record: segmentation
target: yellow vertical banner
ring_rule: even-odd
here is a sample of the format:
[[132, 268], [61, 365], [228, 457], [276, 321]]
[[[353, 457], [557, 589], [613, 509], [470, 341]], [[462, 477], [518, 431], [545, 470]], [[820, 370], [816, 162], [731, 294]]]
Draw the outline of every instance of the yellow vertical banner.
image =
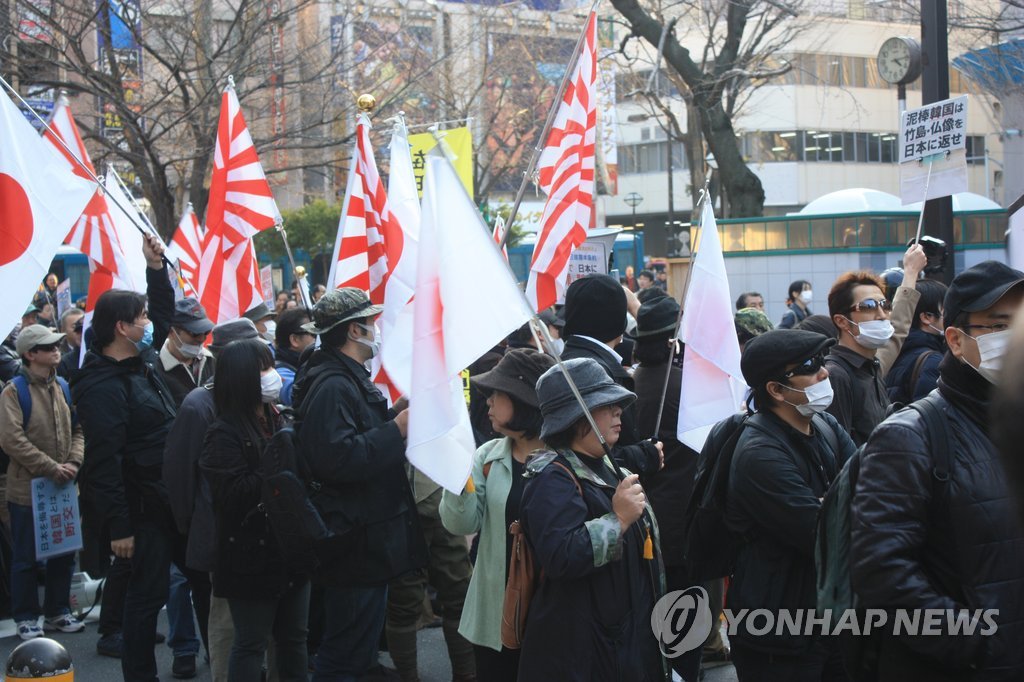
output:
[[[444, 138], [455, 156], [454, 165], [457, 174], [465, 187], [470, 197], [474, 199], [473, 174], [473, 148], [471, 132], [467, 126], [443, 131]], [[426, 166], [426, 154], [434, 148], [437, 143], [432, 133], [413, 134], [408, 137], [412, 159], [415, 180], [420, 197], [422, 198], [423, 182]]]

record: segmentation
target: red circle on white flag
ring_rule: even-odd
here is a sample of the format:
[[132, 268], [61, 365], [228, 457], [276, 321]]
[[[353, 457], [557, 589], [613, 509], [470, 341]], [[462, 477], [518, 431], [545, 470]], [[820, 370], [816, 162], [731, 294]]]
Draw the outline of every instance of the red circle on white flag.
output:
[[0, 172], [0, 267], [19, 258], [28, 248], [32, 240], [33, 232], [33, 216], [30, 202], [26, 193], [16, 179], [9, 175]]

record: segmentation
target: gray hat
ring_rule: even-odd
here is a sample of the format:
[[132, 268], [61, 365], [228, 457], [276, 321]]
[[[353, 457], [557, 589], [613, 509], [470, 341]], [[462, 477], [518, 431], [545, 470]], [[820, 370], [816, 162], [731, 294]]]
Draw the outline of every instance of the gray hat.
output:
[[[536, 388], [543, 420], [541, 435], [542, 439], [565, 430], [585, 415], [569, 386], [560, 368], [555, 366], [547, 370], [538, 380]], [[563, 364], [582, 395], [588, 411], [604, 406], [618, 404], [625, 406], [635, 401], [636, 395], [615, 383], [595, 360], [587, 358], [565, 360]]]
[[67, 336], [63, 333], [58, 333], [43, 325], [36, 324], [25, 327], [21, 330], [18, 335], [15, 346], [16, 351], [20, 357], [27, 353], [37, 346], [56, 344], [62, 341]]
[[212, 334], [212, 342], [208, 348], [212, 351], [220, 351], [228, 344], [236, 340], [251, 339], [259, 339], [260, 337], [253, 321], [244, 317], [219, 324], [213, 327]]
[[267, 318], [273, 318], [277, 314], [267, 306], [265, 302], [262, 301], [242, 315], [253, 322], [257, 322]]
[[195, 335], [199, 335], [209, 333], [215, 325], [209, 319], [204, 309], [196, 298], [183, 298], [175, 302], [175, 309], [171, 321], [171, 326], [181, 328]]
[[382, 312], [383, 306], [372, 304], [367, 294], [361, 289], [349, 287], [329, 291], [321, 297], [314, 307], [312, 313], [313, 321], [302, 326], [305, 331], [318, 335], [325, 333], [343, 322], [375, 316]]

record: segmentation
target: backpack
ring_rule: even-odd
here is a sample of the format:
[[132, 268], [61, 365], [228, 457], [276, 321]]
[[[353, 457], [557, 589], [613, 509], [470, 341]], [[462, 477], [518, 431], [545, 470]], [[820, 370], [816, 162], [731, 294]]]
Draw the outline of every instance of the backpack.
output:
[[275, 433], [267, 443], [260, 457], [260, 467], [263, 477], [260, 508], [266, 515], [272, 533], [286, 562], [290, 567], [301, 570], [314, 570], [319, 563], [317, 553], [318, 546], [333, 535], [310, 500], [305, 483], [300, 476], [296, 454], [295, 435], [293, 428], [284, 428]]
[[[819, 611], [830, 610], [834, 613], [855, 607], [855, 598], [852, 590], [850, 573], [851, 517], [852, 501], [859, 475], [859, 468], [864, 448], [863, 444], [846, 463], [826, 493], [819, 513], [814, 550], [817, 579], [817, 607]], [[933, 393], [907, 407], [920, 413], [924, 421], [933, 458], [933, 476], [942, 485], [948, 484], [951, 468], [951, 455], [949, 447], [951, 435], [946, 416]]]
[[[739, 413], [719, 422], [713, 427], [699, 455], [694, 490], [682, 520], [683, 553], [689, 575], [694, 582], [704, 582], [732, 575], [740, 547], [750, 541], [749, 537], [732, 529], [726, 522], [726, 512], [730, 470], [739, 438], [747, 426], [771, 433], [766, 427], [751, 420], [753, 416]], [[834, 431], [821, 415], [813, 415], [812, 424], [823, 436], [837, 456], [839, 451]]]
[[[32, 411], [32, 401], [28, 380], [24, 375], [19, 373], [9, 381], [15, 386], [19, 404], [23, 415], [23, 429], [27, 431]], [[69, 386], [66, 380], [57, 375], [55, 379], [63, 394], [71, 413], [71, 423], [73, 429], [78, 423], [77, 413], [73, 405]], [[6, 474], [11, 458], [0, 448], [0, 474]]]
[[889, 388], [888, 393], [891, 402], [903, 406], [907, 405], [913, 402], [915, 391], [925, 364], [928, 359], [936, 355], [942, 356], [940, 352], [935, 350], [926, 350], [919, 354], [909, 372], [905, 374], [903, 379], [899, 385]]
[[[509, 533], [513, 536], [506, 588], [503, 602], [501, 626], [501, 644], [508, 649], [521, 649], [529, 606], [538, 583], [538, 573], [532, 550], [522, 529], [520, 522], [516, 520], [509, 526]], [[557, 461], [553, 461], [549, 464], [563, 468], [570, 476], [582, 498], [582, 489], [579, 481], [569, 468]], [[489, 472], [489, 464], [484, 467], [485, 479]]]

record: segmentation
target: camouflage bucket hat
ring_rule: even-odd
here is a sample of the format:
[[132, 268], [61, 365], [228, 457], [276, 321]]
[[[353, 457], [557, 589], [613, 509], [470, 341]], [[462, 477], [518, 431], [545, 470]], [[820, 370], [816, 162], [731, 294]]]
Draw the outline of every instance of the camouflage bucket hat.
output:
[[738, 331], [741, 330], [750, 335], [750, 337], [755, 337], [774, 329], [773, 325], [767, 316], [762, 312], [756, 309], [750, 308], [743, 308], [735, 314], [735, 324]]
[[314, 307], [312, 313], [313, 321], [302, 326], [304, 330], [312, 334], [321, 335], [340, 324], [351, 320], [360, 319], [377, 315], [383, 310], [383, 306], [372, 304], [367, 294], [360, 289], [349, 287], [330, 291], [323, 295]]

